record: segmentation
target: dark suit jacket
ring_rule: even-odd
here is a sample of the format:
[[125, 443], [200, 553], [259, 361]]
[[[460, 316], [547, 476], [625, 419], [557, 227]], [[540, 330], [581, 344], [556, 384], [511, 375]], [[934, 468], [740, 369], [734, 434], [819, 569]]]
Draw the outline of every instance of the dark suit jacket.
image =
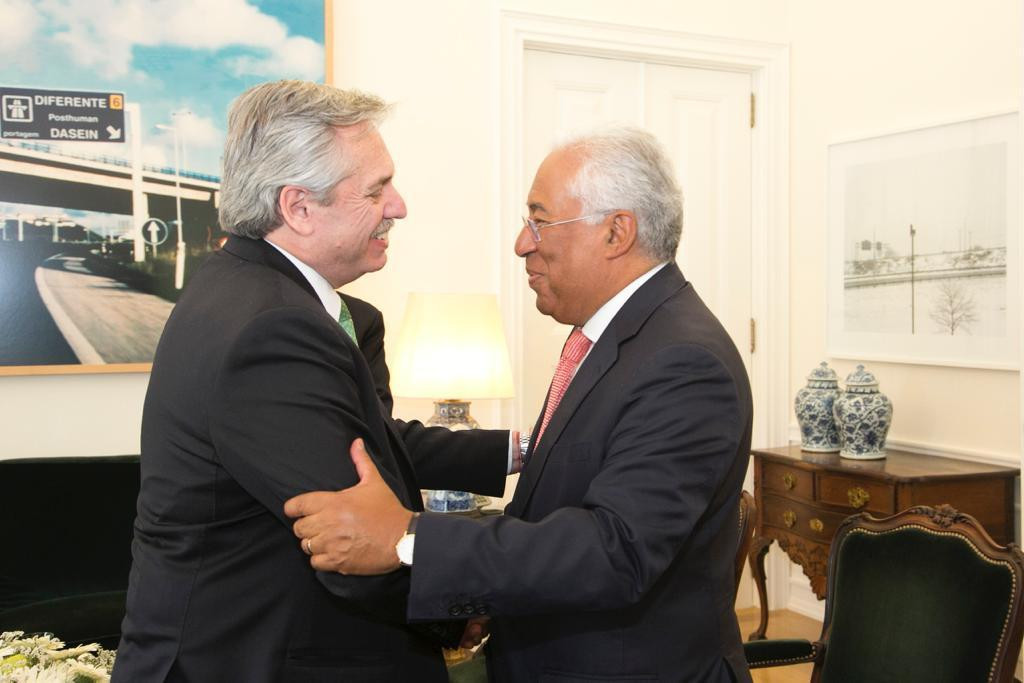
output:
[[386, 363], [384, 343], [385, 328], [381, 312], [368, 302], [347, 294], [338, 292], [341, 298], [349, 308], [356, 334], [358, 347], [364, 356], [371, 371], [377, 393], [388, 414], [392, 415], [393, 399], [390, 388], [390, 372]]
[[750, 681], [734, 611], [733, 563], [738, 540], [738, 501], [749, 455], [752, 413], [751, 394], [743, 362], [726, 332], [672, 263], [653, 276], [625, 303], [579, 368], [535, 453], [531, 453], [506, 516], [479, 521], [424, 514], [418, 525], [409, 607], [410, 618], [437, 618], [446, 614], [493, 614], [488, 660], [492, 681]]
[[291, 263], [266, 242], [233, 237], [194, 276], [168, 320], [155, 357], [143, 414], [141, 480], [126, 617], [114, 677], [121, 681], [446, 681], [438, 646], [404, 624], [408, 571], [364, 578], [312, 571], [282, 511], [285, 500], [301, 492], [349, 487], [358, 481], [348, 453], [353, 438], [363, 437], [384, 478], [408, 508], [420, 508], [419, 487], [502, 490], [507, 459], [507, 432], [454, 433], [413, 423], [397, 425], [383, 412], [367, 362]]

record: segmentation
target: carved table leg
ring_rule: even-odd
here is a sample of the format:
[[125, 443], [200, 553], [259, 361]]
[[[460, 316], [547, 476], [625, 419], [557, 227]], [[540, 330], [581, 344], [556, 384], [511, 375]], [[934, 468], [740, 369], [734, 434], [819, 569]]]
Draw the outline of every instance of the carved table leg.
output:
[[768, 551], [773, 539], [768, 537], [757, 536], [753, 541], [748, 557], [750, 567], [757, 589], [760, 605], [760, 623], [757, 629], [749, 635], [748, 640], [764, 640], [768, 622], [768, 603], [766, 587], [766, 578], [764, 568], [764, 558]]

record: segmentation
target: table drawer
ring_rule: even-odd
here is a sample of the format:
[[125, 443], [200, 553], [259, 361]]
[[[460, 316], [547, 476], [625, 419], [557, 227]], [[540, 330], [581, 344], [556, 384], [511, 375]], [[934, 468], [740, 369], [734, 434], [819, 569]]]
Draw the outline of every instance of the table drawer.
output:
[[762, 518], [764, 523], [817, 542], [830, 543], [838, 527], [847, 516], [846, 514], [821, 510], [809, 505], [775, 495], [765, 494], [763, 498], [764, 509]]
[[892, 515], [895, 511], [895, 486], [883, 482], [822, 472], [820, 476], [818, 490], [818, 502], [849, 508], [852, 512], [865, 510]]
[[814, 473], [808, 471], [770, 462], [763, 462], [763, 470], [762, 485], [766, 491], [775, 491], [783, 493], [786, 497], [796, 497], [808, 500], [813, 500], [814, 486]]

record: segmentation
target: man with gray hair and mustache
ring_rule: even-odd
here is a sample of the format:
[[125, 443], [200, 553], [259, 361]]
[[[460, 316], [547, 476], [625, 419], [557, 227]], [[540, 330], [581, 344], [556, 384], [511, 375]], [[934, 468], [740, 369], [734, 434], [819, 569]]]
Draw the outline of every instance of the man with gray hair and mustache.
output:
[[347, 450], [356, 437], [366, 444], [384, 481], [405, 507], [421, 509], [420, 488], [460, 489], [501, 496], [517, 438], [505, 431], [456, 432], [393, 421], [377, 395], [373, 373], [357, 345], [351, 315], [335, 289], [385, 265], [390, 228], [407, 213], [404, 201], [393, 183], [394, 165], [377, 127], [387, 108], [377, 97], [306, 82], [284, 81], [256, 86], [233, 102], [224, 154], [220, 222], [231, 236], [190, 281], [167, 322], [155, 356], [143, 414], [140, 489], [127, 608], [114, 676], [117, 681], [447, 681], [440, 645], [449, 625], [407, 626], [408, 570], [377, 578], [351, 577], [311, 569], [307, 557], [318, 550], [312, 542], [297, 546], [282, 508], [285, 500], [307, 490], [348, 487], [358, 480]]

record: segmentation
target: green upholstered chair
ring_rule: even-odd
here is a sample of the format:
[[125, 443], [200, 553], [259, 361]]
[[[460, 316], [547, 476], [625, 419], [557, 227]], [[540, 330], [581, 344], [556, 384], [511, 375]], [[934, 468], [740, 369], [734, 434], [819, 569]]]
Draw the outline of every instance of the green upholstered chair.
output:
[[482, 654], [478, 654], [477, 656], [454, 665], [448, 668], [449, 683], [487, 683], [488, 677], [485, 658]]
[[0, 631], [50, 632], [70, 645], [97, 642], [108, 648], [115, 648], [119, 641], [131, 560], [131, 542], [139, 485], [139, 456], [106, 456], [102, 457], [36, 458], [0, 460], [0, 498], [6, 512], [0, 522]]
[[976, 681], [1012, 681], [1022, 636], [1022, 589], [1024, 582], [1024, 554], [1013, 544], [1006, 548], [995, 543], [975, 519], [944, 504], [936, 508], [918, 506], [888, 518], [876, 519], [865, 513], [848, 518], [837, 530], [829, 558], [827, 599], [822, 633], [817, 642], [797, 640], [767, 640], [746, 642], [745, 649], [750, 668], [814, 662], [812, 682], [860, 681], [912, 683], [968, 683]]

